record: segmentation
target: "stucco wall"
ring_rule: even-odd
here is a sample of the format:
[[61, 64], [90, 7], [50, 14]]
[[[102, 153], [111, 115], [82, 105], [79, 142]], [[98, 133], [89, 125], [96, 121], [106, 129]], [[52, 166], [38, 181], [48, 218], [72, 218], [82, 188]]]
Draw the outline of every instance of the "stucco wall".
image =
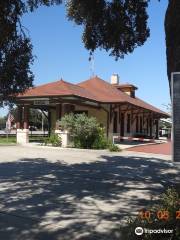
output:
[[75, 111], [88, 111], [88, 116], [92, 116], [96, 118], [98, 121], [98, 122], [102, 124], [105, 129], [107, 129], [107, 113], [102, 109], [98, 109], [85, 106], [80, 106], [76, 105], [75, 107]]

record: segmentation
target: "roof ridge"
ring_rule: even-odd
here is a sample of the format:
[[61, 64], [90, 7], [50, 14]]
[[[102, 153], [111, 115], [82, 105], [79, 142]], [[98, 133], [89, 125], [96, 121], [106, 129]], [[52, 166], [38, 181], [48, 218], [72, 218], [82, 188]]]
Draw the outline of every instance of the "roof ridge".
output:
[[56, 83], [61, 82], [66, 82], [61, 78], [62, 79], [58, 80], [46, 83], [40, 85], [36, 85], [31, 88], [34, 88], [41, 87], [45, 86]]
[[78, 85], [83, 83], [88, 82], [94, 79], [97, 79], [102, 81], [106, 83], [109, 83], [107, 81], [103, 80], [104, 79], [97, 77], [99, 76], [94, 76], [96, 77], [92, 77], [86, 80], [82, 81], [76, 84]]

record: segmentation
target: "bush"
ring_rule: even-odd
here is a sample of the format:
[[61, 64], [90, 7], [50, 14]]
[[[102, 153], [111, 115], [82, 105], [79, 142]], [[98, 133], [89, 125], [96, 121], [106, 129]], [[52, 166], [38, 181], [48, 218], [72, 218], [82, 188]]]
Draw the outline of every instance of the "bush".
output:
[[51, 144], [52, 146], [59, 147], [62, 145], [62, 141], [60, 136], [57, 135], [59, 134], [52, 134], [50, 137], [44, 140], [44, 145], [46, 145]]
[[89, 117], [85, 114], [71, 114], [73, 113], [66, 115], [61, 119], [60, 124], [61, 128], [65, 130], [68, 130], [69, 132], [72, 136], [74, 142], [74, 146], [78, 148], [86, 148], [103, 149], [107, 147], [107, 141], [104, 135], [104, 129], [99, 127], [101, 126], [100, 125], [94, 117]]
[[[134, 240], [138, 239], [145, 240], [180, 240], [180, 219], [176, 219], [177, 214], [175, 212], [180, 210], [180, 196], [176, 190], [174, 189], [168, 189], [165, 193], [160, 196], [160, 204], [153, 206], [149, 209], [147, 209], [151, 212], [151, 216], [149, 219], [143, 218], [139, 216], [133, 219], [129, 219], [126, 227], [121, 228], [120, 232], [122, 236], [121, 240]], [[167, 234], [144, 234], [140, 236], [135, 235], [135, 229], [136, 227], [140, 227], [148, 229], [166, 229], [173, 230], [173, 233]], [[170, 216], [166, 219], [159, 219], [157, 212], [159, 211], [168, 211], [168, 215], [166, 214], [164, 215], [165, 217]]]
[[121, 151], [119, 147], [116, 145], [111, 143], [111, 145], [110, 143], [108, 147], [109, 151], [113, 152], [117, 152]]
[[105, 137], [104, 128], [99, 127], [98, 130], [96, 138], [92, 146], [93, 149], [105, 149], [107, 148], [109, 143], [108, 142], [107, 138]]

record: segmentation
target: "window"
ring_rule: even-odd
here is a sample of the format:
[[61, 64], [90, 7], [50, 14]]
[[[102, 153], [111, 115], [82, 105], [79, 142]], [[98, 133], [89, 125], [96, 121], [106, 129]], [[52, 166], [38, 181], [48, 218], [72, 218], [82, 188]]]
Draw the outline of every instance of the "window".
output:
[[131, 115], [129, 114], [127, 114], [127, 133], [130, 133], [131, 119]]

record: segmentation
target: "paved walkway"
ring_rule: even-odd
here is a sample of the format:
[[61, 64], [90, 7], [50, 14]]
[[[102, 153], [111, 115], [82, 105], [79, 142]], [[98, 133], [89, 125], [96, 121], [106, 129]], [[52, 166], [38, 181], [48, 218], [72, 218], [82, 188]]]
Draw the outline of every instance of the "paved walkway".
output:
[[24, 147], [14, 146], [4, 147], [0, 146], [0, 239], [5, 240], [110, 240], [119, 240], [120, 238], [113, 230], [121, 220], [136, 213], [143, 207], [147, 207], [153, 197], [155, 202], [161, 193], [169, 186], [173, 186], [178, 180], [179, 172], [168, 159], [171, 158], [167, 155], [146, 154], [130, 152], [112, 153], [105, 151], [71, 150], [63, 149], [56, 149], [44, 147]]
[[167, 142], [169, 143], [155, 144], [153, 144], [141, 146], [136, 146], [128, 149], [128, 151], [142, 152], [147, 153], [161, 154], [166, 155], [171, 155], [172, 153], [172, 146], [171, 142]]

